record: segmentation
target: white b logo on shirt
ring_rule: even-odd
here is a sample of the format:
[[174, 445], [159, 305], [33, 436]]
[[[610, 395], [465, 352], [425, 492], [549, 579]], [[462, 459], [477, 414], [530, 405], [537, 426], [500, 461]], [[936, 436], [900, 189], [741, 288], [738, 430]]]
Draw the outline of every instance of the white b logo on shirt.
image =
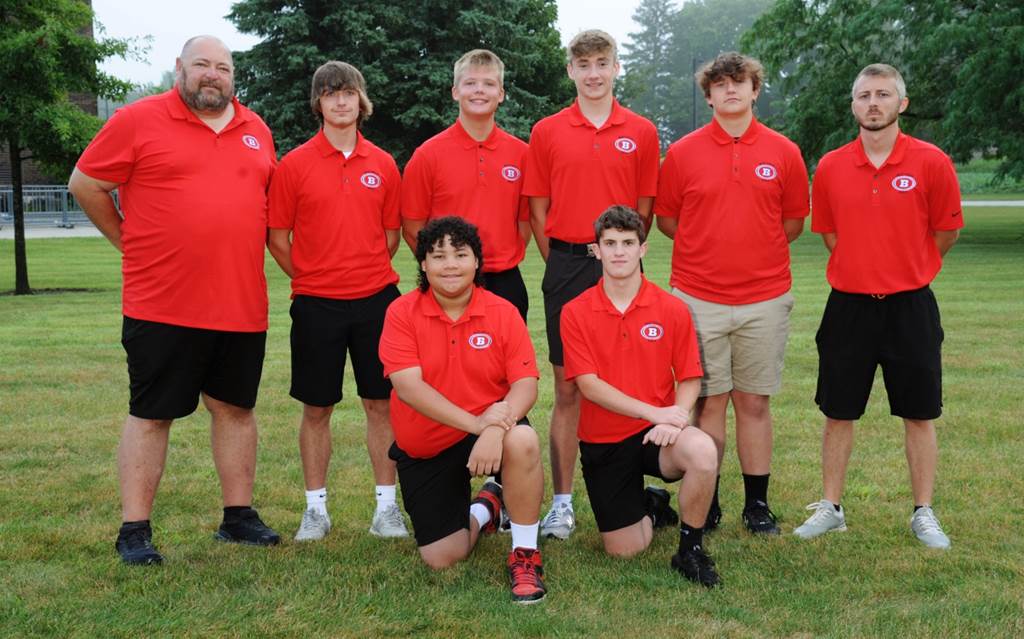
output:
[[511, 165], [505, 165], [501, 170], [501, 174], [503, 178], [510, 182], [514, 182], [518, 180], [521, 176], [521, 172], [519, 168], [515, 166]]
[[365, 187], [373, 189], [379, 188], [381, 186], [382, 180], [380, 176], [373, 171], [364, 173], [360, 178], [360, 181]]
[[471, 347], [478, 350], [486, 349], [491, 345], [493, 340], [489, 334], [485, 333], [475, 333], [471, 335], [470, 334], [468, 342]]
[[241, 138], [243, 143], [248, 147], [255, 150], [260, 150], [261, 146], [258, 140], [255, 136], [251, 135], [245, 135]]
[[619, 151], [627, 154], [636, 151], [638, 147], [637, 143], [629, 137], [622, 137], [615, 140], [614, 145]]
[[912, 190], [916, 187], [916, 180], [914, 177], [907, 175], [899, 175], [892, 180], [891, 184], [894, 189], [901, 192], [906, 192]]
[[660, 324], [654, 323], [647, 323], [641, 327], [640, 331], [641, 337], [649, 341], [656, 341], [661, 339], [664, 334], [664, 329]]
[[776, 167], [768, 163], [757, 164], [755, 168], [755, 175], [763, 180], [769, 181], [775, 179], [778, 173]]

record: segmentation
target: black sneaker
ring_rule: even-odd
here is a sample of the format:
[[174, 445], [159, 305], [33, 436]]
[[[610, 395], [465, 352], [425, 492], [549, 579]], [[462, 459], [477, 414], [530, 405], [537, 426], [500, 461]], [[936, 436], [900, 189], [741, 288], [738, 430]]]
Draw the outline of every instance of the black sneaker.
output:
[[777, 518], [764, 501], [756, 500], [752, 504], [745, 507], [742, 513], [742, 518], [747, 530], [754, 534], [771, 535], [777, 535], [781, 534], [781, 530], [777, 524]]
[[715, 587], [720, 583], [720, 579], [714, 568], [714, 562], [703, 550], [700, 546], [696, 546], [683, 552], [677, 552], [671, 559], [671, 566], [689, 580], [709, 588]]
[[671, 507], [671, 498], [670, 494], [667, 490], [651, 486], [645, 487], [644, 500], [644, 505], [645, 511], [652, 519], [653, 528], [657, 529], [677, 524], [679, 520], [678, 515]]
[[220, 541], [250, 545], [267, 546], [277, 545], [280, 541], [280, 536], [273, 530], [264, 524], [255, 509], [248, 508], [231, 520], [223, 521], [214, 538]]
[[134, 523], [122, 525], [115, 543], [115, 547], [124, 563], [130, 565], [146, 565], [161, 564], [164, 558], [154, 547], [151, 540], [152, 532], [148, 523]]
[[722, 511], [719, 505], [712, 503], [708, 513], [706, 519], [703, 529], [705, 533], [717, 530], [722, 518]]

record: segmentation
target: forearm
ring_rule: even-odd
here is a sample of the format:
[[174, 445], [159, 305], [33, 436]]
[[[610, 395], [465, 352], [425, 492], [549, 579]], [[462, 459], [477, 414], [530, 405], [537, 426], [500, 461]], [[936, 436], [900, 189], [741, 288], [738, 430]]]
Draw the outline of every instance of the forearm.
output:
[[392, 377], [394, 389], [400, 399], [418, 412], [430, 419], [471, 434], [478, 434], [482, 429], [478, 424], [475, 416], [454, 404], [432, 386], [421, 379], [398, 382]]
[[934, 235], [935, 242], [940, 255], [944, 257], [956, 242], [959, 236], [959, 230], [954, 230], [952, 231], [936, 231]]
[[664, 235], [673, 240], [674, 240], [678, 224], [678, 220], [675, 218], [663, 216], [656, 216], [657, 227]]
[[645, 232], [649, 232], [653, 221], [652, 211], [653, 207], [654, 199], [653, 197], [638, 197], [637, 212], [643, 221], [645, 226]]
[[417, 247], [417, 237], [419, 230], [425, 226], [425, 220], [418, 219], [402, 218], [402, 235], [413, 254], [415, 255]]
[[284, 273], [290, 278], [294, 278], [294, 270], [290, 255], [291, 249], [290, 229], [276, 229], [272, 228], [268, 230], [268, 237], [267, 246], [272, 256]]
[[[90, 220], [96, 227], [118, 251], [123, 251], [121, 239], [121, 224], [123, 220], [110, 193], [111, 189], [117, 185], [107, 184], [101, 186], [100, 182], [89, 177], [75, 169], [69, 181], [69, 190]], [[104, 186], [111, 186], [110, 190]]]
[[528, 377], [517, 380], [513, 382], [508, 393], [505, 398], [508, 403], [513, 420], [518, 422], [526, 416], [535, 403], [537, 398], [538, 380], [532, 377]]
[[675, 398], [675, 404], [687, 412], [687, 414], [691, 414], [699, 395], [701, 387], [701, 378], [690, 378], [682, 381], [677, 384]]
[[518, 229], [519, 235], [525, 247], [529, 247], [530, 240], [533, 235], [532, 227], [530, 221], [518, 221]]
[[652, 415], [656, 407], [629, 396], [592, 373], [576, 378], [576, 383], [582, 395], [596, 404], [612, 412], [629, 417], [643, 419], [654, 424], [657, 418]]
[[389, 253], [389, 256], [393, 258], [397, 251], [400, 241], [400, 237], [401, 233], [400, 229], [385, 229], [385, 234], [387, 249]]
[[823, 233], [822, 236], [823, 241], [828, 251], [831, 253], [834, 251], [837, 241], [837, 234], [833, 232], [831, 233]]
[[804, 218], [783, 218], [783, 229], [788, 243], [791, 243], [801, 235], [804, 227]]
[[538, 250], [545, 261], [547, 260], [549, 249], [549, 244], [547, 236], [545, 234], [546, 218], [550, 203], [550, 198], [534, 197], [529, 197], [530, 217], [530, 222]]

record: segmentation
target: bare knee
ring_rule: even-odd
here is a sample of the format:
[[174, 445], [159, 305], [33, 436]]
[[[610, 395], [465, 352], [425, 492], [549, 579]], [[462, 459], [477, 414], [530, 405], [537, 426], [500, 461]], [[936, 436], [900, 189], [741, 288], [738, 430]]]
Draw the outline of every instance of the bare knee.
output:
[[249, 420], [253, 418], [253, 409], [235, 405], [210, 397], [203, 392], [202, 397], [204, 405], [214, 418], [218, 420], [226, 420], [234, 422], [245, 421]]
[[673, 452], [677, 455], [682, 467], [686, 472], [707, 473], [716, 473], [718, 468], [718, 461], [716, 445], [712, 437], [703, 431], [696, 428], [687, 428], [677, 440], [673, 447]]
[[451, 567], [465, 559], [467, 555], [454, 552], [440, 552], [428, 551], [421, 547], [420, 552], [421, 557], [426, 565], [433, 570], [438, 571], [446, 569]]
[[389, 400], [363, 399], [362, 404], [369, 422], [374, 423], [385, 422], [389, 421]]
[[540, 451], [539, 439], [536, 432], [532, 427], [524, 425], [517, 425], [507, 432], [504, 437], [503, 446], [506, 455], [509, 454], [521, 459], [539, 459]]
[[303, 404], [303, 425], [307, 427], [320, 428], [329, 427], [330, 423], [330, 419], [334, 409], [334, 406], [316, 406]]

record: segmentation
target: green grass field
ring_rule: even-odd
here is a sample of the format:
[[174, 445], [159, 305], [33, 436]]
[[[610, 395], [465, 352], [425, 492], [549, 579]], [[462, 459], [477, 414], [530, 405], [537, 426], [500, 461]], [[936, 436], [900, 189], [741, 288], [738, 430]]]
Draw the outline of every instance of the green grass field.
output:
[[[503, 562], [509, 537], [486, 537], [468, 562], [438, 575], [421, 566], [412, 541], [383, 542], [365, 533], [373, 507], [372, 483], [353, 383], [346, 379], [346, 399], [334, 416], [335, 450], [329, 484], [334, 530], [324, 543], [300, 546], [291, 542], [304, 505], [297, 441], [298, 404], [288, 397], [288, 283], [268, 258], [272, 322], [257, 414], [261, 429], [255, 506], [287, 540], [277, 549], [234, 547], [211, 540], [220, 516], [219, 491], [208, 445], [208, 417], [202, 410], [172, 428], [169, 459], [153, 517], [156, 543], [168, 560], [165, 566], [143, 569], [122, 566], [112, 548], [120, 516], [114, 454], [127, 402], [127, 375], [120, 341], [119, 268], [116, 253], [101, 239], [30, 240], [28, 248], [34, 288], [81, 288], [87, 291], [0, 297], [0, 628], [3, 637], [252, 636], [292, 637], [365, 636], [832, 637], [1024, 637], [1024, 518], [1021, 514], [1024, 356], [1024, 212], [1018, 208], [967, 209], [967, 227], [934, 286], [944, 315], [946, 414], [939, 423], [940, 461], [935, 507], [954, 544], [950, 552], [928, 551], [908, 531], [911, 502], [900, 423], [889, 414], [880, 382], [859, 428], [844, 501], [850, 531], [805, 543], [793, 537], [755, 539], [741, 530], [742, 487], [734, 452], [728, 450], [723, 470], [723, 525], [707, 540], [725, 585], [710, 593], [685, 582], [668, 568], [677, 535], [662, 531], [645, 554], [628, 562], [603, 557], [581, 479], [576, 483], [579, 530], [569, 542], [543, 542], [549, 597], [540, 605], [521, 609], [509, 603]], [[819, 451], [822, 419], [812, 401], [817, 360], [813, 338], [826, 296], [825, 251], [817, 237], [808, 232], [793, 245], [795, 305], [783, 392], [773, 400], [776, 436], [771, 501], [786, 534], [804, 520], [804, 505], [820, 498]], [[524, 270], [533, 298], [530, 327], [541, 359], [546, 360], [539, 288], [541, 264], [532, 246]], [[670, 244], [654, 237], [645, 268], [653, 281], [667, 284]], [[530, 418], [545, 439], [551, 402], [550, 371], [543, 366], [542, 394]], [[0, 289], [13, 288], [13, 242], [0, 240]], [[404, 248], [398, 265], [406, 291], [414, 280], [414, 265]]]

